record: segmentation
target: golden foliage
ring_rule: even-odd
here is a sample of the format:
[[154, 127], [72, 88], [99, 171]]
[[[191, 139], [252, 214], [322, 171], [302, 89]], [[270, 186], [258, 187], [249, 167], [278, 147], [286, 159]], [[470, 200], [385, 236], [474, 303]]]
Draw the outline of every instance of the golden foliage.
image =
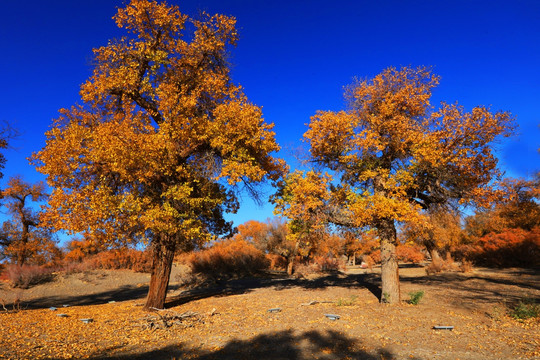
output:
[[328, 187], [331, 181], [331, 176], [327, 174], [323, 174], [312, 171], [304, 172], [300, 171], [296, 171], [287, 175], [276, 194], [272, 198], [275, 208], [274, 213], [289, 219], [288, 226], [289, 230], [286, 236], [287, 241], [291, 244], [291, 253], [285, 256], [300, 254], [305, 257], [310, 254], [325, 235], [327, 222], [326, 208], [330, 195]]
[[467, 113], [461, 106], [442, 103], [438, 110], [433, 111], [430, 103], [431, 91], [439, 82], [439, 78], [431, 73], [430, 68], [411, 68], [406, 67], [399, 70], [390, 67], [371, 80], [359, 81], [348, 88], [347, 95], [351, 110], [338, 112], [319, 112], [312, 117], [309, 129], [304, 136], [309, 143], [312, 157], [316, 162], [325, 165], [341, 174], [343, 187], [347, 192], [346, 200], [357, 226], [374, 225], [385, 219], [401, 221], [423, 221], [419, 210], [435, 204], [443, 204], [453, 199], [463, 202], [486, 204], [493, 196], [489, 183], [499, 176], [496, 159], [493, 154], [492, 145], [497, 136], [509, 136], [513, 128], [513, 119], [509, 113], [502, 112], [492, 113], [488, 108], [480, 106]]
[[144, 0], [133, 0], [115, 16], [116, 24], [130, 34], [95, 50], [93, 75], [80, 87], [83, 105], [61, 110], [61, 115], [47, 134], [46, 146], [32, 157], [40, 172], [47, 175], [49, 184], [53, 187], [46, 219], [52, 227], [73, 232], [85, 231], [106, 233], [109, 241], [113, 239], [129, 241], [151, 237], [156, 239], [156, 234], [172, 234], [183, 243], [206, 241], [231, 229], [222, 217], [223, 212], [236, 211], [238, 204], [232, 185], [278, 179], [284, 168], [283, 162], [268, 155], [278, 150], [271, 124], [265, 123], [260, 108], [248, 101], [241, 88], [231, 82], [226, 56], [227, 47], [236, 43], [235, 19], [227, 16], [202, 14], [202, 20], [195, 20], [179, 12], [178, 7]]

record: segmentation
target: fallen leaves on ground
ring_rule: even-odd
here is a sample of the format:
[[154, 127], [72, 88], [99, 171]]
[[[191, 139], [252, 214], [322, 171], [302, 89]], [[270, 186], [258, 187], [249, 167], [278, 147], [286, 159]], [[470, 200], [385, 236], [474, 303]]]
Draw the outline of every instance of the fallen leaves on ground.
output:
[[[141, 299], [99, 305], [63, 307], [59, 303], [56, 310], [42, 309], [0, 313], [0, 327], [4, 336], [0, 337], [0, 359], [56, 359], [117, 357], [148, 354], [156, 358], [170, 359], [174, 357], [198, 359], [227, 358], [274, 358], [294, 356], [298, 359], [380, 358], [405, 358], [428, 359], [436, 357], [443, 359], [464, 359], [533, 358], [538, 355], [539, 344], [538, 319], [517, 321], [505, 315], [494, 318], [488, 316], [481, 306], [463, 298], [452, 283], [424, 284], [426, 296], [419, 305], [384, 306], [378, 303], [374, 295], [364, 287], [336, 281], [334, 285], [318, 288], [299, 286], [257, 288], [234, 295], [212, 296], [189, 302], [164, 311], [144, 312]], [[432, 330], [435, 325], [453, 325], [455, 330]], [[339, 314], [339, 320], [330, 320], [323, 314]], [[404, 293], [418, 285], [404, 283]], [[88, 318], [94, 319], [89, 324], [80, 320]], [[281, 308], [280, 312], [267, 312], [275, 308]]]

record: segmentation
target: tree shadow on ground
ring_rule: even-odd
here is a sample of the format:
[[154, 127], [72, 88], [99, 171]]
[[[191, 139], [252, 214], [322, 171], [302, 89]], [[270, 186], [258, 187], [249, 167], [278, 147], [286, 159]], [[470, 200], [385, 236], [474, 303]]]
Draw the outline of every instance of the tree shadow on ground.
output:
[[328, 275], [311, 279], [299, 278], [247, 278], [230, 280], [218, 286], [199, 288], [184, 291], [176, 296], [168, 298], [165, 307], [168, 308], [178, 306], [196, 300], [216, 296], [228, 296], [248, 293], [255, 290], [265, 288], [273, 288], [278, 291], [295, 287], [307, 289], [324, 289], [330, 287], [364, 288], [368, 290], [378, 299], [383, 295], [380, 286], [380, 276], [375, 274], [352, 274], [346, 275], [334, 273]]
[[[372, 273], [352, 274], [331, 273], [314, 279], [282, 277], [254, 277], [228, 280], [216, 285], [196, 288], [182, 291], [176, 295], [167, 297], [166, 308], [170, 308], [197, 300], [217, 296], [226, 296], [244, 294], [263, 288], [272, 288], [277, 291], [297, 287], [307, 289], [323, 289], [331, 287], [342, 287], [354, 289], [368, 289], [378, 300], [382, 299], [380, 274]], [[409, 284], [439, 287], [462, 292], [459, 297], [459, 302], [454, 305], [465, 307], [479, 301], [488, 302], [511, 301], [515, 302], [522, 298], [524, 293], [538, 291], [540, 287], [534, 279], [528, 280], [521, 280], [517, 277], [503, 278], [479, 275], [466, 275], [454, 273], [446, 273], [437, 275], [414, 277], [400, 276], [401, 284]], [[144, 299], [148, 291], [148, 285], [140, 286], [125, 286], [99, 293], [72, 296], [51, 296], [32, 299], [24, 302], [24, 306], [28, 308], [45, 308], [53, 306], [57, 307], [65, 304], [74, 305], [94, 305], [106, 303], [110, 301], [119, 301]], [[173, 291], [181, 290], [180, 285], [172, 284], [168, 288]]]
[[310, 331], [299, 334], [295, 334], [292, 330], [282, 331], [262, 334], [248, 340], [240, 340], [234, 339], [222, 346], [218, 344], [213, 345], [218, 349], [212, 351], [184, 348], [180, 345], [172, 345], [153, 349], [140, 353], [127, 353], [109, 356], [104, 354], [91, 357], [91, 359], [106, 359], [110, 360], [133, 359], [139, 360], [146, 359], [182, 359], [187, 358], [197, 360], [215, 360], [259, 359], [263, 360], [278, 359], [298, 360], [311, 359], [356, 359], [361, 360], [398, 359], [389, 349], [379, 349], [369, 353], [360, 341], [346, 336], [335, 331]]
[[[140, 286], [136, 286], [124, 285], [112, 290], [110, 290], [98, 293], [92, 293], [73, 296], [64, 296], [60, 295], [56, 296], [47, 296], [20, 301], [23, 307], [29, 309], [36, 309], [52, 307], [59, 307], [63, 305], [75, 306], [96, 305], [107, 303], [111, 301], [122, 301], [138, 299], [142, 299], [146, 297], [149, 287], [148, 285]], [[171, 286], [170, 289], [174, 290], [178, 288], [178, 286]], [[14, 304], [5, 304], [8, 308]]]
[[[217, 296], [226, 296], [244, 294], [263, 288], [273, 288], [278, 291], [295, 287], [310, 289], [324, 289], [330, 287], [344, 287], [360, 289], [364, 288], [369, 290], [379, 300], [381, 296], [380, 283], [380, 276], [376, 274], [351, 274], [347, 275], [336, 273], [326, 275], [312, 279], [301, 278], [257, 277], [234, 279], [222, 282], [218, 285], [202, 287], [184, 291], [174, 296], [168, 296], [165, 307], [170, 308], [197, 300]], [[24, 308], [35, 309], [61, 306], [65, 304], [72, 306], [97, 305], [113, 301], [120, 301], [144, 299], [148, 292], [148, 286], [125, 285], [114, 289], [96, 293], [84, 294], [73, 296], [48, 296], [23, 300]], [[181, 289], [179, 285], [171, 284], [168, 291], [175, 291]], [[8, 303], [7, 306], [13, 305]]]
[[[401, 279], [402, 284], [408, 283], [422, 286], [434, 286], [454, 292], [460, 292], [459, 296], [455, 296], [452, 305], [473, 310], [481, 303], [490, 304], [503, 302], [508, 303], [515, 303], [540, 291], [540, 284], [537, 279], [522, 280], [517, 276], [504, 278], [484, 275], [480, 274], [470, 275], [458, 273], [443, 273], [441, 274], [418, 277], [406, 277]], [[537, 274], [531, 273], [529, 275], [540, 275], [537, 271]]]

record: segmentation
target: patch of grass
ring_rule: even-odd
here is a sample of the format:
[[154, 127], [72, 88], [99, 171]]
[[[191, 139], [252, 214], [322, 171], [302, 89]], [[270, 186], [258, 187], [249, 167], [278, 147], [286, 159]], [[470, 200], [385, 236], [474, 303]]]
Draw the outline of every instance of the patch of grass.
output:
[[534, 299], [526, 299], [519, 301], [519, 303], [510, 309], [510, 316], [517, 320], [524, 320], [532, 318], [540, 317], [540, 304]]
[[423, 297], [424, 295], [424, 291], [420, 290], [421, 291], [417, 291], [411, 292], [409, 294], [410, 298], [409, 303], [413, 305], [418, 305]]
[[350, 306], [354, 305], [355, 302], [358, 297], [359, 296], [353, 295], [348, 299], [342, 298], [341, 297], [338, 301], [336, 305], [339, 306]]

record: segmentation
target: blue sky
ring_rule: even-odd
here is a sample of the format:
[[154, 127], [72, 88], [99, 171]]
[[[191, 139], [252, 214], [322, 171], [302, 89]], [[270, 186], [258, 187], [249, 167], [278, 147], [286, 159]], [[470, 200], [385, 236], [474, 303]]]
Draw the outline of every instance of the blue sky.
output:
[[[529, 177], [540, 170], [540, 109], [540, 1], [481, 1], [469, 0], [447, 1], [331, 1], [283, 0], [267, 1], [227, 0], [168, 1], [179, 5], [182, 12], [195, 16], [201, 10], [235, 16], [240, 36], [238, 46], [230, 51], [234, 82], [242, 84], [251, 101], [263, 107], [265, 119], [274, 123], [278, 142], [284, 147], [279, 156], [292, 160], [291, 153], [298, 147], [310, 117], [318, 110], [338, 110], [344, 107], [343, 88], [356, 77], [372, 77], [388, 66], [429, 65], [443, 78], [433, 97], [433, 103], [457, 101], [468, 109], [476, 105], [491, 105], [492, 110], [508, 110], [516, 116], [519, 127], [517, 136], [500, 144], [498, 152], [502, 168], [512, 177]], [[106, 44], [108, 39], [122, 35], [111, 18], [124, 2], [113, 0], [76, 1], [68, 0], [3, 1], [0, 7], [0, 67], [2, 71], [0, 94], [0, 118], [16, 127], [22, 133], [6, 153], [7, 162], [0, 188], [11, 175], [22, 174], [27, 181], [45, 180], [25, 159], [44, 146], [45, 134], [60, 108], [70, 106], [79, 101], [79, 87], [91, 73], [92, 49]], [[240, 213], [231, 217], [236, 225], [250, 219], [264, 220], [272, 214], [272, 206], [256, 207], [245, 195]]]

